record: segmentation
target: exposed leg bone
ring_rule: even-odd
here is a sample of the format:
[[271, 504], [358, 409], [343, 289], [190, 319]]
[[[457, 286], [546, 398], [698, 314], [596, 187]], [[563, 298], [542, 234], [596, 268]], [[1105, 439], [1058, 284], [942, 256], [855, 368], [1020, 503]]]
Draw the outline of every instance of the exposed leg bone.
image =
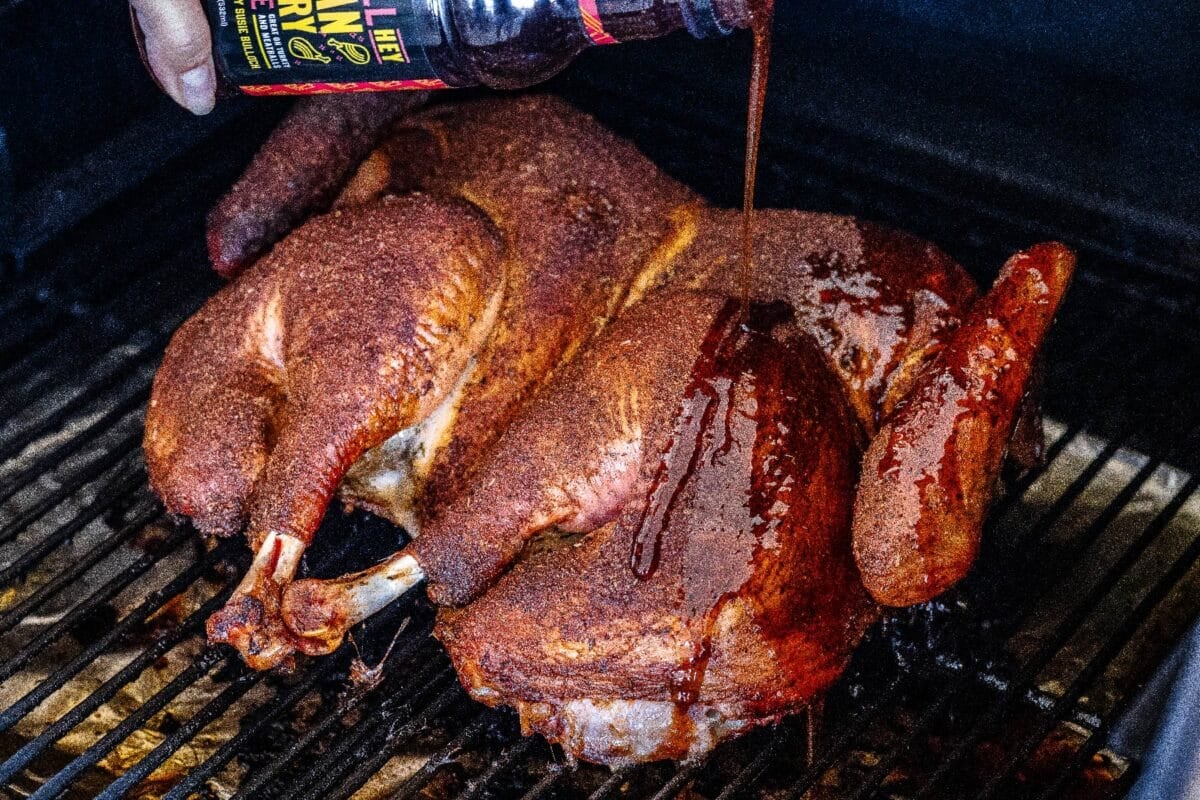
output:
[[268, 535], [256, 553], [253, 563], [227, 604], [206, 621], [209, 641], [231, 645], [241, 652], [247, 664], [255, 669], [268, 669], [286, 662], [297, 648], [279, 619], [280, 588], [290, 582], [298, 567], [306, 545], [291, 535], [274, 533]]
[[350, 628], [381, 610], [424, 580], [424, 573], [415, 558], [402, 551], [373, 568], [329, 581], [303, 580], [292, 583], [283, 595], [282, 615], [291, 631], [307, 640], [306, 652], [320, 649], [330, 653], [337, 648]]

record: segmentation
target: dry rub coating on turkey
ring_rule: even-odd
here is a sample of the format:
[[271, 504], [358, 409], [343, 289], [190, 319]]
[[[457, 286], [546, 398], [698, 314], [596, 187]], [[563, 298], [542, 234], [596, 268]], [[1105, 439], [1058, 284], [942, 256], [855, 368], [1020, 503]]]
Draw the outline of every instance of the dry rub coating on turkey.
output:
[[[207, 304], [173, 339], [155, 384], [147, 421], [146, 454], [153, 485], [170, 508], [212, 534], [246, 532], [257, 558], [229, 605], [209, 621], [209, 638], [234, 645], [258, 669], [334, 649], [349, 628], [422, 580], [445, 609], [438, 628], [468, 689], [484, 702], [517, 706], [525, 723], [581, 757], [610, 763], [699, 756], [719, 740], [799, 709], [837, 676], [879, 603], [907, 604], [929, 599], [965, 576], [977, 552], [982, 521], [1005, 457], [1035, 452], [1041, 433], [1027, 390], [1035, 355], [1067, 287], [1074, 257], [1058, 244], [1041, 245], [1012, 258], [987, 296], [942, 251], [914, 237], [844, 217], [780, 210], [758, 216], [753, 298], [763, 305], [745, 321], [729, 311], [740, 245], [738, 213], [711, 207], [585, 115], [550, 97], [530, 97], [437, 107], [394, 124], [342, 189], [332, 211], [297, 228]], [[274, 160], [261, 156], [213, 219], [209, 245], [246, 263], [319, 200], [294, 185], [328, 188], [322, 170], [346, 171], [340, 149], [323, 145], [285, 192]], [[412, 545], [374, 568], [331, 581], [296, 580], [301, 556], [336, 491], [420, 534]]]

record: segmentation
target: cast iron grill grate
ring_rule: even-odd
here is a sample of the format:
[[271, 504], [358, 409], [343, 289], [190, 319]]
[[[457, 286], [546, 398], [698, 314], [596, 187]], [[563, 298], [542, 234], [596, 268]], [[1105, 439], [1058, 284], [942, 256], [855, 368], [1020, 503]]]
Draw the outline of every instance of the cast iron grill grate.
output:
[[[1191, 376], [1200, 373], [1199, 289], [1153, 255], [1125, 252], [1064, 199], [1050, 219], [1020, 190], [989, 204], [922, 166], [918, 182], [880, 167], [890, 159], [879, 143], [794, 136], [787, 127], [769, 142], [766, 193], [804, 192], [807, 204], [855, 211], [930, 235], [990, 279], [1004, 252], [1051, 235], [1080, 247], [1085, 268], [1064, 311], [1048, 355], [1049, 466], [1014, 483], [991, 517], [987, 551], [968, 584], [933, 605], [897, 614], [875, 629], [816, 720], [795, 719], [724, 746], [703, 763], [608, 770], [568, 764], [540, 739], [520, 737], [512, 716], [468, 701], [430, 631], [434, 612], [420, 597], [403, 601], [367, 623], [352, 645], [286, 679], [250, 673], [227, 651], [203, 647], [203, 620], [231, 591], [246, 554], [237, 541], [205, 549], [189, 530], [166, 521], [146, 485], [137, 444], [150, 379], [169, 332], [213, 290], [198, 237], [201, 214], [236, 170], [232, 131], [219, 132], [192, 157], [168, 164], [142, 188], [39, 250], [27, 281], [0, 299], [0, 783], [12, 795], [38, 798], [135, 796], [537, 798], [640, 798], [1095, 797], [1121, 794], [1137, 769], [1104, 747], [1108, 731], [1198, 610], [1200, 409], [1192, 401]], [[736, 173], [738, 123], [716, 124], [683, 101], [662, 97], [652, 120], [628, 108], [607, 111], [606, 119], [653, 150], [671, 147], [670, 165]], [[332, 513], [305, 565], [311, 573], [336, 573], [393, 551], [400, 533], [363, 515]], [[377, 664], [396, 637], [377, 686], [352, 687], [346, 680], [353, 658]], [[605, 86], [583, 82], [560, 88], [602, 106]], [[156, 208], [175, 224], [145, 225]]]

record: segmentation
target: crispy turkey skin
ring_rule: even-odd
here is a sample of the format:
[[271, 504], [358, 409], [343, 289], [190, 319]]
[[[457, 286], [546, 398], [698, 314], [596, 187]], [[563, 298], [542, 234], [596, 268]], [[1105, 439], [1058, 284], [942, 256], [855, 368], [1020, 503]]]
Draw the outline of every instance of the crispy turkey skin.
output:
[[[442, 105], [406, 118], [331, 102], [327, 112], [379, 147], [352, 169], [353, 152], [322, 140], [290, 180], [270, 151], [292, 145], [303, 125], [286, 122], [210, 219], [209, 244], [222, 271], [242, 273], [181, 328], [169, 346], [147, 411], [145, 451], [152, 484], [169, 508], [211, 535], [246, 534], [256, 560], [228, 604], [209, 621], [209, 639], [233, 645], [253, 668], [266, 669], [337, 648], [351, 626], [423, 580], [442, 610], [437, 630], [469, 691], [484, 703], [516, 706], [525, 724], [582, 758], [614, 764], [702, 755], [722, 739], [802, 708], [836, 678], [879, 606], [927, 601], [969, 571], [1005, 457], [1035, 457], [1042, 432], [1029, 390], [1034, 360], [1069, 282], [1075, 259], [1062, 245], [1045, 244], [1013, 257], [985, 296], [945, 253], [915, 237], [854, 219], [789, 210], [761, 211], [755, 226], [754, 314], [737, 308], [740, 215], [708, 205], [594, 121], [552, 97], [533, 97]], [[296, 580], [303, 554], [336, 492], [410, 529], [416, 542], [375, 567], [334, 580]], [[330, 210], [290, 229], [337, 193]]]

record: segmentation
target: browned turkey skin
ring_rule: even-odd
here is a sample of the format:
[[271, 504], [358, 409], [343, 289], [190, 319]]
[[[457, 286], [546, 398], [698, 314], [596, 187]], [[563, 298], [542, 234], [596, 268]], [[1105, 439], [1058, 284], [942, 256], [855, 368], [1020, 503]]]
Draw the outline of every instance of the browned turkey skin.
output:
[[[425, 578], [436, 601], [466, 608], [444, 612], [439, 628], [465, 683], [481, 701], [517, 705], [525, 723], [583, 757], [612, 763], [699, 755], [721, 738], [796, 710], [835, 678], [873, 612], [868, 596], [896, 605], [929, 599], [964, 576], [975, 556], [983, 517], [1014, 430], [1041, 437], [1025, 397], [1031, 363], [1066, 288], [1074, 258], [1061, 245], [1042, 245], [1012, 259], [984, 300], [960, 268], [930, 244], [851, 219], [791, 211], [763, 212], [757, 226], [755, 298], [786, 303], [791, 317], [761, 330], [728, 332], [729, 352], [705, 362], [704, 345], [737, 287], [738, 215], [709, 207], [587, 117], [550, 98], [526, 98], [432, 109], [401, 124], [344, 189], [338, 211], [304, 224], [209, 303], [176, 334], [157, 379], [147, 419], [146, 451], [152, 482], [169, 507], [213, 534], [247, 530], [256, 561], [228, 607], [209, 621], [210, 638], [232, 644], [258, 669], [338, 646], [347, 628]], [[293, 581], [301, 556], [339, 485], [343, 495], [421, 533], [412, 546], [375, 568], [334, 581]], [[584, 538], [526, 554], [529, 541], [556, 530]], [[731, 421], [680, 431], [715, 402]], [[210, 242], [249, 240], [232, 224], [210, 230]], [[259, 229], [279, 228], [268, 201], [257, 209]], [[791, 476], [785, 489], [761, 478], [780, 469]], [[279, 220], [297, 214], [281, 196]], [[253, 167], [239, 186], [255, 186]]]

